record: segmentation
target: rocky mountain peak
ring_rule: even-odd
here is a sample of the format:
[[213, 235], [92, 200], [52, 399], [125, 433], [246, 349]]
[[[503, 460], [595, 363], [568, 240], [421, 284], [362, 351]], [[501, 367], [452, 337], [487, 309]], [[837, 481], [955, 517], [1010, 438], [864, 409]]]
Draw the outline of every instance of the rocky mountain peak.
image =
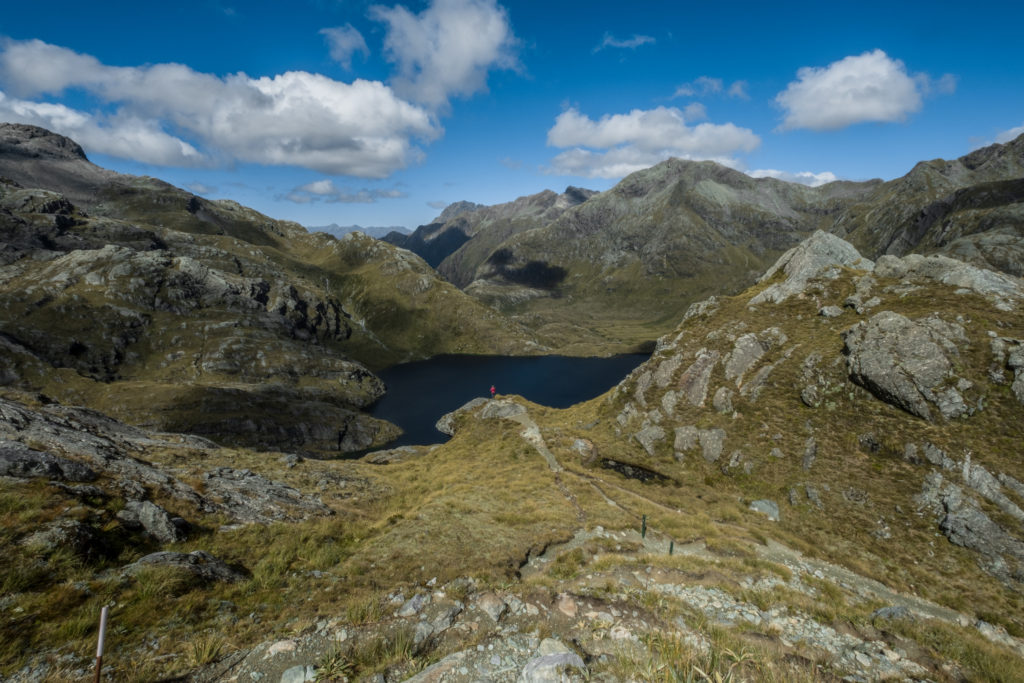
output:
[[450, 204], [446, 207], [439, 216], [432, 221], [432, 223], [443, 223], [451, 220], [462, 214], [480, 209], [486, 206], [469, 201], [459, 201]]
[[0, 155], [7, 158], [23, 158], [57, 160], [87, 160], [86, 154], [80, 145], [68, 138], [37, 126], [13, 123], [0, 123]]

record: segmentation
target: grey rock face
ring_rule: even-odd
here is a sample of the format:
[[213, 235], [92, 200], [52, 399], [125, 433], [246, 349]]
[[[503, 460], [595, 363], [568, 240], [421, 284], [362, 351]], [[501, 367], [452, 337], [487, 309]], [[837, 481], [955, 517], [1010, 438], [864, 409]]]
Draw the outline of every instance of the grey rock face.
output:
[[656, 425], [652, 425], [643, 429], [635, 435], [636, 439], [650, 456], [654, 456], [658, 444], [663, 441], [666, 435], [662, 427]]
[[305, 683], [317, 680], [317, 675], [316, 668], [311, 665], [298, 665], [285, 670], [282, 674], [279, 683]]
[[717, 412], [725, 414], [733, 412], [732, 397], [733, 391], [723, 386], [716, 391], [712, 400], [712, 405]]
[[146, 532], [162, 543], [170, 543], [184, 540], [186, 536], [184, 532], [176, 526], [170, 514], [164, 509], [149, 501], [129, 501], [125, 506], [125, 511], [130, 512]]
[[719, 351], [702, 349], [697, 352], [696, 359], [682, 375], [679, 381], [679, 391], [691, 406], [702, 406], [706, 400], [711, 373], [720, 356]]
[[699, 434], [699, 439], [702, 451], [702, 457], [708, 462], [714, 462], [718, 460], [721, 455], [723, 449], [726, 436], [726, 432], [718, 428], [701, 430]]
[[875, 272], [875, 276], [903, 279], [926, 279], [947, 285], [972, 291], [985, 296], [995, 301], [997, 308], [1004, 310], [1011, 310], [1013, 303], [1024, 297], [1021, 281], [1011, 276], [986, 269], [976, 267], [958, 260], [939, 255], [926, 257], [918, 254], [910, 254], [901, 258], [888, 255], [879, 257]]
[[60, 548], [68, 548], [77, 555], [87, 557], [96, 554], [98, 549], [99, 537], [95, 529], [81, 521], [64, 519], [55, 522], [25, 538], [22, 543], [29, 546], [34, 546], [47, 552], [51, 552]]
[[870, 270], [875, 266], [871, 261], [862, 257], [851, 244], [834, 235], [817, 230], [811, 237], [785, 253], [762, 277], [758, 282], [769, 282], [780, 270], [787, 276], [784, 281], [770, 285], [750, 300], [750, 304], [755, 305], [766, 302], [778, 303], [803, 292], [812, 278], [821, 277], [835, 278], [839, 271], [839, 266], [847, 266]]
[[699, 431], [695, 426], [687, 425], [675, 429], [675, 435], [673, 447], [678, 456], [696, 447], [699, 441]]
[[765, 351], [764, 347], [754, 334], [745, 334], [737, 339], [733, 351], [724, 362], [725, 378], [736, 381], [738, 387], [741, 382], [743, 374], [747, 372], [763, 355]]
[[718, 428], [703, 430], [690, 425], [676, 428], [673, 447], [677, 458], [681, 458], [685, 453], [700, 446], [703, 458], [708, 462], [715, 462], [721, 457], [727, 432]]
[[829, 305], [823, 307], [819, 309], [818, 314], [823, 317], [828, 318], [835, 318], [840, 316], [843, 314], [843, 310], [839, 307], [834, 305]]
[[750, 509], [761, 513], [767, 516], [773, 521], [779, 521], [780, 517], [779, 505], [773, 501], [765, 499], [753, 501], [750, 505]]
[[310, 517], [331, 515], [332, 511], [319, 500], [282, 483], [272, 481], [247, 469], [238, 470], [231, 468], [221, 467], [204, 474], [204, 487], [207, 494], [218, 497], [222, 502], [223, 509], [235, 519], [245, 523], [267, 523], [284, 520], [297, 521]]
[[848, 330], [844, 335], [847, 364], [851, 379], [867, 389], [880, 399], [925, 419], [932, 419], [931, 405], [937, 408], [944, 418], [953, 418], [967, 414], [968, 409], [959, 392], [949, 383], [954, 379], [950, 357], [958, 355], [957, 343], [964, 343], [966, 339], [962, 326], [932, 318], [914, 321], [891, 311], [883, 311]]
[[[986, 560], [982, 565], [985, 570], [999, 578], [1005, 579], [1015, 575], [1019, 581], [1024, 575], [1024, 542], [1009, 533], [995, 522], [956, 484], [946, 482], [940, 473], [932, 472], [926, 476], [922, 492], [916, 499], [921, 506], [931, 510], [938, 518], [940, 531], [953, 543], [979, 553]], [[1007, 565], [1007, 558], [1018, 565], [1013, 569]]]
[[81, 463], [31, 449], [19, 442], [7, 441], [0, 441], [0, 476], [9, 476], [21, 478], [33, 478], [40, 477], [77, 482], [94, 481], [97, 476], [93, 470]]
[[241, 580], [245, 578], [243, 574], [233, 569], [221, 560], [205, 551], [198, 550], [190, 553], [183, 553], [166, 551], [162, 552], [152, 553], [141, 558], [134, 563], [122, 568], [122, 572], [126, 574], [134, 574], [148, 567], [171, 567], [191, 574], [201, 581], [215, 581], [232, 582]]
[[485, 403], [479, 414], [481, 419], [500, 419], [513, 417], [517, 415], [521, 415], [527, 412], [525, 406], [510, 400], [490, 400]]
[[518, 679], [517, 683], [560, 683], [570, 680], [566, 673], [575, 670], [580, 673], [586, 670], [582, 658], [559, 641], [550, 638], [544, 640], [538, 650], [536, 656], [529, 660], [523, 668]]
[[435, 426], [438, 431], [449, 436], [454, 436], [455, 432], [455, 420], [462, 412], [471, 411], [487, 403], [488, 399], [480, 397], [471, 400], [456, 410], [442, 416], [438, 421]]

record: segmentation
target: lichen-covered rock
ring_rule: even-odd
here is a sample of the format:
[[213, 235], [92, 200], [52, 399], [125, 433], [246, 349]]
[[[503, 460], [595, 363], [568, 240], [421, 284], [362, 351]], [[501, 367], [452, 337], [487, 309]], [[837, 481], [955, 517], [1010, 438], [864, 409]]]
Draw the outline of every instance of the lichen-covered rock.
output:
[[167, 551], [152, 553], [121, 569], [123, 574], [132, 575], [151, 567], [167, 567], [180, 570], [189, 574], [202, 581], [236, 582], [245, 579], [245, 574], [232, 568], [218, 558], [203, 550], [197, 550], [190, 553], [184, 553]]
[[80, 557], [89, 557], [98, 555], [100, 548], [100, 536], [94, 528], [87, 524], [77, 520], [63, 519], [52, 523], [26, 537], [22, 542], [25, 546], [32, 546], [45, 552], [52, 552], [60, 548], [66, 548]]
[[171, 543], [184, 540], [187, 534], [175, 524], [173, 517], [165, 510], [159, 506], [149, 501], [129, 501], [122, 512], [128, 512], [136, 522], [142, 526], [145, 531], [162, 543]]
[[967, 406], [955, 385], [950, 357], [959, 354], [957, 345], [967, 342], [962, 326], [933, 317], [915, 321], [890, 311], [884, 311], [853, 327], [843, 335], [850, 379], [867, 389], [880, 399], [925, 419], [932, 419], [932, 407], [938, 408], [944, 418], [955, 418], [969, 413]]
[[780, 270], [787, 276], [784, 281], [771, 284], [750, 300], [750, 306], [766, 302], [779, 303], [790, 297], [803, 293], [811, 279], [819, 277], [834, 278], [838, 275], [840, 266], [854, 267], [870, 271], [875, 266], [870, 260], [863, 258], [851, 244], [834, 235], [818, 230], [810, 237], [788, 251], [760, 278], [759, 282], [770, 282]]
[[462, 406], [454, 411], [447, 413], [440, 418], [435, 426], [438, 431], [449, 436], [454, 436], [456, 427], [456, 418], [464, 413], [471, 412], [488, 402], [488, 399], [481, 397], [472, 399]]
[[218, 498], [224, 511], [234, 519], [244, 523], [269, 523], [273, 521], [298, 521], [311, 517], [332, 515], [332, 511], [317, 498], [281, 483], [272, 481], [250, 470], [222, 467], [203, 474], [203, 486], [207, 494]]
[[721, 455], [726, 437], [726, 433], [723, 429], [713, 428], [714, 429], [700, 430], [699, 435], [699, 440], [702, 451], [702, 456], [706, 462], [714, 462], [718, 460]]
[[650, 456], [654, 456], [658, 445], [666, 436], [664, 429], [657, 425], [652, 425], [643, 429], [635, 435], [636, 439]]
[[754, 500], [750, 505], [750, 509], [761, 513], [765, 515], [772, 521], [779, 521], [780, 517], [780, 513], [778, 504], [771, 500], [766, 499]]
[[717, 412], [725, 414], [733, 412], [733, 406], [732, 401], [733, 391], [724, 386], [718, 388], [715, 393], [712, 400], [712, 406]]
[[32, 449], [18, 442], [10, 441], [0, 441], [0, 476], [8, 476], [22, 478], [34, 478], [39, 477], [76, 482], [94, 481], [98, 475], [93, 470], [81, 463]]
[[766, 350], [755, 334], [744, 334], [736, 340], [733, 351], [724, 361], [724, 372], [726, 379], [736, 380], [737, 387], [741, 384], [743, 375], [762, 357]]
[[967, 290], [986, 296], [995, 302], [997, 309], [1009, 310], [1024, 297], [1024, 289], [1020, 280], [1011, 276], [971, 265], [942, 255], [924, 256], [917, 254], [909, 254], [901, 258], [889, 255], [879, 257], [875, 270], [875, 276], [903, 279], [924, 279]]
[[697, 352], [695, 361], [684, 371], [679, 380], [678, 387], [679, 391], [691, 406], [703, 406], [707, 396], [709, 383], [711, 374], [720, 356], [719, 351], [702, 349]]

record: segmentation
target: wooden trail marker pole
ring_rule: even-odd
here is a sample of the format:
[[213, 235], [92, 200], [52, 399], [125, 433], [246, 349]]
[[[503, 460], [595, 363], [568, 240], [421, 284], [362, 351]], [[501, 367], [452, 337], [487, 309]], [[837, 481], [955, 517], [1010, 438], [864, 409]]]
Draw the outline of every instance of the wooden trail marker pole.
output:
[[100, 683], [101, 678], [102, 660], [105, 636], [108, 614], [108, 607], [104, 606], [101, 611], [99, 636], [98, 639], [98, 645], [96, 657], [95, 672], [94, 683]]

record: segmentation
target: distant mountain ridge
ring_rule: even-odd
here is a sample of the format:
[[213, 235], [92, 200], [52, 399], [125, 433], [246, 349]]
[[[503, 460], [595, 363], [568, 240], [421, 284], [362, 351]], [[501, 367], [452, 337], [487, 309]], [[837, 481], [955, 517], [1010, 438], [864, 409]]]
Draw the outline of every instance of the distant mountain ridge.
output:
[[323, 232], [337, 237], [341, 237], [352, 232], [360, 232], [376, 239], [381, 239], [393, 232], [400, 234], [410, 234], [412, 231], [402, 226], [369, 226], [365, 227], [356, 224], [344, 226], [334, 223], [324, 226], [306, 226], [310, 232]]
[[[607, 326], [594, 318], [632, 319], [638, 323], [622, 340], [656, 335], [691, 302], [715, 293], [736, 292], [751, 284], [779, 255], [817, 229], [838, 234], [871, 258], [882, 254], [945, 253], [974, 264], [1018, 275], [1024, 274], [1024, 135], [1008, 143], [989, 146], [952, 161], [936, 160], [918, 163], [906, 176], [890, 181], [838, 181], [814, 188], [770, 178], [756, 179], [716, 163], [671, 159], [626, 177], [612, 189], [571, 200], [573, 187], [560, 196], [550, 191], [492, 207], [465, 206], [404, 238], [391, 240], [420, 254], [451, 282], [480, 299], [550, 330], [570, 324], [575, 334], [585, 330], [606, 337]], [[551, 339], [555, 344], [567, 338], [560, 333]]]
[[[456, 263], [467, 256], [455, 256], [461, 247], [475, 237], [480, 236], [474, 245], [474, 252], [484, 249], [498, 239], [502, 239], [519, 231], [553, 219], [569, 208], [579, 205], [597, 193], [593, 191], [571, 186], [562, 194], [547, 190], [502, 204], [487, 206], [464, 201], [448, 205], [432, 223], [418, 228], [409, 236], [388, 235], [385, 239], [393, 244], [409, 249], [422, 257], [431, 265], [447, 275], [450, 281], [457, 283], [459, 269]], [[451, 257], [454, 264], [444, 263]]]

